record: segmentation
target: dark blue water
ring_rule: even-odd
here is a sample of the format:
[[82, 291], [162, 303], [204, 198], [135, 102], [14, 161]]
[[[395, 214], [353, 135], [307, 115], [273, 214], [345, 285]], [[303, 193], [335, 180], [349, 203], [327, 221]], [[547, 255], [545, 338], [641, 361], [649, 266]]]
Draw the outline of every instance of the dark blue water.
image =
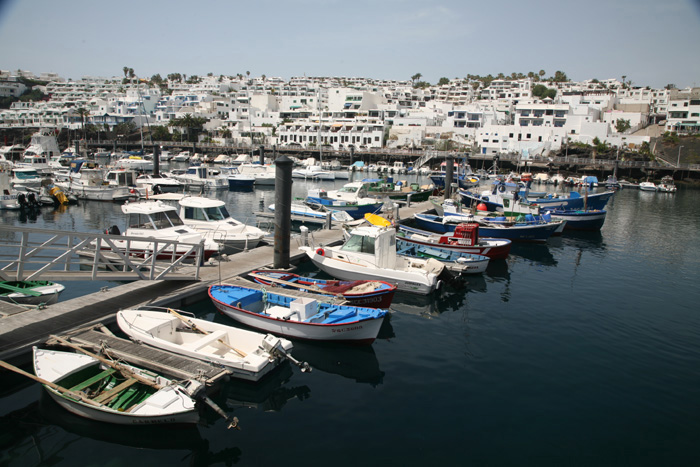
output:
[[[41, 386], [3, 373], [3, 391], [0, 395], [0, 464], [5, 465], [305, 465], [700, 465], [700, 289], [698, 285], [700, 264], [698, 191], [683, 189], [672, 195], [623, 190], [609, 203], [607, 222], [600, 233], [566, 234], [543, 245], [515, 245], [508, 260], [490, 265], [485, 276], [470, 277], [461, 288], [447, 288], [440, 296], [429, 298], [398, 294], [378, 340], [368, 348], [295, 343], [294, 354], [316, 368], [311, 374], [286, 366], [259, 385], [231, 381], [214, 398], [226, 411], [240, 419], [242, 431], [226, 431], [223, 421], [208, 413], [205, 426], [183, 430], [150, 427], [142, 431], [94, 424], [67, 414], [42, 395]], [[89, 203], [56, 216], [56, 225], [64, 225], [66, 215], [99, 230], [107, 219], [107, 207], [96, 215]], [[274, 191], [235, 194], [235, 204], [253, 212], [274, 201]], [[206, 301], [191, 309], [210, 319], [223, 320]], [[308, 263], [303, 270], [315, 272]]]

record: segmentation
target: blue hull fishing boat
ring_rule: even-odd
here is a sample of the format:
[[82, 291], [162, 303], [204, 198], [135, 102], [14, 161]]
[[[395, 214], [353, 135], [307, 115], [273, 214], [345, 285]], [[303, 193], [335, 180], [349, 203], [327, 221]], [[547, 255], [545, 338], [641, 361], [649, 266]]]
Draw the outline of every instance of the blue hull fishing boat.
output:
[[[544, 242], [556, 232], [562, 225], [562, 221], [552, 221], [548, 222], [535, 220], [520, 222], [508, 222], [505, 217], [477, 218], [471, 220], [479, 223], [479, 233], [481, 237], [504, 238], [512, 241], [533, 242]], [[454, 232], [458, 224], [465, 221], [463, 216], [437, 216], [425, 214], [414, 214], [415, 224], [421, 229], [433, 232], [442, 233]]]
[[565, 230], [573, 230], [596, 231], [601, 229], [605, 221], [607, 211], [603, 210], [553, 210], [548, 212], [554, 220], [566, 220]]
[[301, 298], [274, 292], [241, 286], [225, 285], [214, 285], [209, 288], [209, 295], [216, 308], [223, 314], [243, 324], [278, 335], [295, 338], [320, 341], [347, 342], [357, 344], [371, 344], [376, 338], [387, 311], [382, 309], [360, 307], [330, 303], [305, 297]]

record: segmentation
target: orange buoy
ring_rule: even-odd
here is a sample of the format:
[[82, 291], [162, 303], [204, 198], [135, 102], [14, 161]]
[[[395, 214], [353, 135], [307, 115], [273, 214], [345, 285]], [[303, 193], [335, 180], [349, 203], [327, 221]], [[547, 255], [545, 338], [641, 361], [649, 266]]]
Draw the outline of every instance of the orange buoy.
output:
[[487, 206], [483, 203], [479, 203], [476, 208], [477, 210], [482, 211], [486, 211], [488, 210]]

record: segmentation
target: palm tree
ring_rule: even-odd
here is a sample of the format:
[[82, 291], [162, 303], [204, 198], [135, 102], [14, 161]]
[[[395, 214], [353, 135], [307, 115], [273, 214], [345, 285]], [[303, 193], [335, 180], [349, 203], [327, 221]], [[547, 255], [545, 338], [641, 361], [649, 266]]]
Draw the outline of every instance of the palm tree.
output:
[[127, 77], [129, 71], [129, 67], [125, 66], [124, 65], [123, 70], [125, 78]]
[[539, 74], [540, 80], [544, 77], [546, 73], [544, 69], [541, 69], [538, 74]]
[[76, 112], [80, 115], [81, 119], [81, 124], [83, 135], [83, 139], [85, 139], [86, 138], [85, 133], [85, 117], [89, 115], [89, 111], [86, 109], [82, 107], [81, 107], [76, 110]]
[[417, 73], [411, 77], [411, 81], [412, 80], [414, 84], [422, 78], [422, 74], [421, 73]]

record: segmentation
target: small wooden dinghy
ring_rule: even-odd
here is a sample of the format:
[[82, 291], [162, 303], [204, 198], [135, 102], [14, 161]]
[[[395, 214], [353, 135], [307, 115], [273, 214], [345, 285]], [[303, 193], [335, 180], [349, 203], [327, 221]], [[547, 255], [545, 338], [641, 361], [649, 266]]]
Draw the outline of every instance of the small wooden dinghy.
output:
[[50, 396], [60, 405], [74, 414], [97, 421], [128, 425], [195, 423], [199, 422], [199, 415], [193, 399], [182, 387], [157, 374], [128, 365], [119, 364], [118, 368], [101, 365], [99, 360], [88, 355], [62, 351], [33, 348], [34, 371], [37, 377], [41, 379]]
[[292, 343], [288, 340], [201, 319], [186, 316], [182, 310], [147, 308], [122, 310], [117, 313], [117, 322], [122, 331], [134, 340], [158, 348], [182, 355], [219, 364], [229, 370], [234, 377], [252, 381], [257, 381], [278, 366], [292, 348]]

